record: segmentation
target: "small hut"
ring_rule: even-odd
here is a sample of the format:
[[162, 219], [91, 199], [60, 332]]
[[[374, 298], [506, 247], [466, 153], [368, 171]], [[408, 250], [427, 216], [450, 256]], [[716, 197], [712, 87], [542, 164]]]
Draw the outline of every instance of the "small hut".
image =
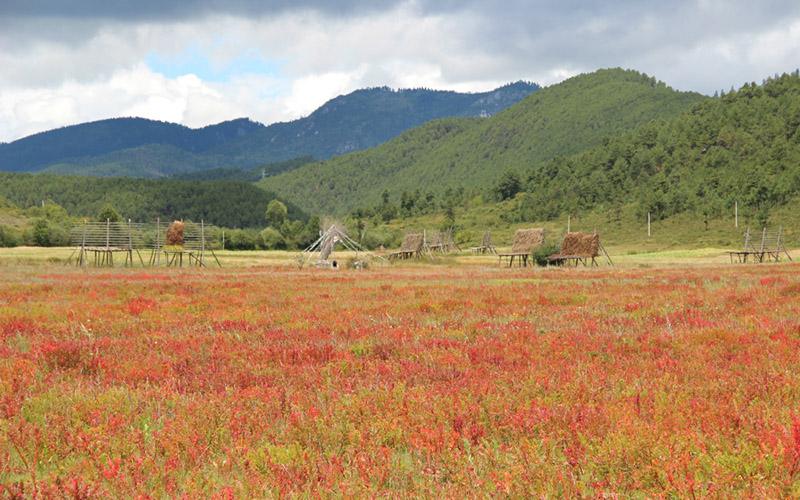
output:
[[549, 256], [548, 261], [555, 265], [567, 265], [572, 264], [577, 266], [578, 264], [598, 266], [596, 258], [603, 253], [611, 264], [611, 260], [604, 248], [602, 247], [599, 234], [595, 233], [569, 232], [564, 235], [559, 253]]
[[526, 267], [528, 263], [533, 251], [544, 243], [544, 228], [532, 228], [530, 229], [520, 229], [516, 231], [510, 252], [497, 254], [501, 265], [504, 259], [508, 259], [508, 267], [512, 267], [516, 257], [519, 267]]
[[388, 255], [389, 259], [393, 259], [402, 260], [421, 257], [424, 248], [425, 238], [422, 233], [409, 233], [404, 236], [403, 241], [399, 250], [393, 252]]

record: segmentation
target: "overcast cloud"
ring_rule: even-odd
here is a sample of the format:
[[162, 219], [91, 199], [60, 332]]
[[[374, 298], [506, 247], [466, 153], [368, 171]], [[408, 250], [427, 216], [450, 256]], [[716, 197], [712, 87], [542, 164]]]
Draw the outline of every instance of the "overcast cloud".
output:
[[140, 116], [183, 123], [195, 127], [243, 116], [267, 123], [305, 116], [331, 97], [366, 86], [429, 87], [478, 92], [519, 78], [549, 85], [578, 73], [616, 66], [642, 70], [679, 89], [709, 93], [800, 67], [800, 1], [713, 0], [677, 1], [441, 1], [207, 0], [160, 1], [84, 0], [0, 0], [0, 142], [55, 127], [116, 116]]

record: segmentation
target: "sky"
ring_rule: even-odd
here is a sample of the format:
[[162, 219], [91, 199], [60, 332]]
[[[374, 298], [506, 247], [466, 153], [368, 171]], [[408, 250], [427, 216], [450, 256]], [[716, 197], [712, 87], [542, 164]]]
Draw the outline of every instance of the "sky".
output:
[[388, 86], [395, 88], [422, 87], [482, 92], [512, 81], [525, 80], [550, 85], [577, 74], [607, 67], [631, 68], [653, 75], [675, 88], [709, 94], [800, 67], [800, 1], [796, 0], [564, 0], [560, 1], [484, 0], [179, 0], [0, 0], [0, 141], [8, 142], [42, 130], [117, 116], [139, 116], [198, 127], [244, 116], [266, 124], [304, 117], [331, 98], [363, 87]]

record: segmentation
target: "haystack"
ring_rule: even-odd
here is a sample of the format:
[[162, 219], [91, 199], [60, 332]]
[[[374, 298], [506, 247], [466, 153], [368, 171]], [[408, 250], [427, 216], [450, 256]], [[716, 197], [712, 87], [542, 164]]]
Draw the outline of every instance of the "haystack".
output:
[[531, 229], [521, 229], [516, 231], [512, 247], [511, 253], [518, 254], [531, 254], [533, 250], [540, 246], [544, 243], [544, 228], [533, 228]]
[[499, 262], [502, 264], [504, 258], [507, 258], [509, 267], [513, 266], [513, 263], [516, 257], [520, 266], [527, 266], [529, 258], [535, 249], [544, 243], [544, 228], [533, 228], [531, 229], [521, 229], [516, 231], [513, 242], [511, 251], [507, 253], [502, 253], [498, 254]]
[[600, 255], [600, 238], [598, 234], [575, 232], [570, 232], [565, 234], [561, 247], [560, 256], [566, 256], [588, 258], [596, 257]]
[[595, 233], [567, 232], [564, 236], [559, 253], [549, 256], [548, 260], [551, 264], [560, 265], [579, 264], [597, 266], [596, 258], [602, 254], [605, 255], [609, 265], [613, 265], [612, 260], [601, 244], [599, 234]]
[[184, 236], [185, 226], [182, 221], [173, 221], [168, 228], [166, 234], [166, 241], [167, 245], [172, 246], [184, 246]]
[[414, 253], [419, 252], [422, 250], [424, 243], [424, 235], [421, 233], [411, 233], [405, 235], [400, 250], [402, 252], [412, 252]]
[[406, 259], [420, 256], [425, 244], [425, 238], [423, 233], [409, 233], [405, 235], [399, 250], [391, 253], [388, 257], [391, 259]]

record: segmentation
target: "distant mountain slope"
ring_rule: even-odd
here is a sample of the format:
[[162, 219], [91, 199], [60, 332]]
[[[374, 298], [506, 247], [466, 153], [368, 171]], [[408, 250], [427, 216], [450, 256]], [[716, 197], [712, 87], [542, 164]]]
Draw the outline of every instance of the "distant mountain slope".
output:
[[105, 155], [113, 152], [138, 148], [152, 144], [172, 147], [187, 153], [200, 153], [265, 127], [247, 119], [238, 119], [198, 129], [191, 129], [182, 125], [139, 118], [115, 118], [71, 126], [40, 133], [6, 144], [0, 144], [0, 169], [7, 171], [38, 171], [49, 165], [66, 163], [70, 160]]
[[484, 189], [493, 183], [507, 170], [525, 171], [555, 157], [577, 153], [599, 144], [605, 139], [633, 129], [656, 119], [675, 116], [705, 98], [695, 93], [677, 92], [652, 78], [634, 71], [611, 69], [578, 76], [539, 91], [506, 110], [488, 119], [451, 119], [432, 122], [412, 130], [378, 147], [313, 164], [264, 180], [260, 185], [314, 213], [342, 213], [357, 208], [376, 204], [384, 190], [389, 190], [397, 201], [402, 191], [442, 192], [448, 188], [462, 187]]
[[738, 204], [740, 220], [760, 227], [765, 224], [772, 210], [800, 197], [800, 71], [766, 80], [762, 85], [749, 84], [720, 98], [708, 99], [673, 119], [653, 122], [633, 132], [624, 134], [581, 154], [548, 162], [530, 172], [528, 191], [519, 201], [519, 220], [552, 218], [564, 213], [581, 213], [601, 207], [614, 214], [626, 206], [634, 209], [640, 221], [649, 212], [655, 221], [686, 212], [706, 221], [720, 216], [733, 217], [734, 204]]
[[404, 131], [434, 119], [448, 117], [492, 115], [520, 101], [539, 88], [536, 84], [517, 82], [486, 93], [469, 94], [423, 89], [400, 90], [396, 91], [385, 87], [360, 90], [331, 100], [304, 119], [276, 124], [258, 132], [214, 149], [214, 154], [235, 159], [235, 165], [257, 164], [285, 160], [305, 155], [323, 159], [375, 146], [395, 137]]
[[307, 117], [290, 122], [265, 126], [244, 118], [197, 129], [139, 118], [120, 118], [87, 123], [36, 134], [7, 144], [0, 144], [0, 170], [23, 172], [47, 171], [66, 174], [71, 173], [99, 176], [159, 177], [218, 168], [250, 168], [309, 155], [320, 159], [377, 145], [431, 119], [453, 116], [476, 116], [493, 114], [519, 101], [539, 88], [534, 84], [518, 82], [485, 93], [462, 93], [424, 89], [398, 90], [379, 88], [360, 90], [331, 100]]
[[255, 182], [267, 176], [275, 175], [295, 169], [307, 164], [315, 161], [312, 157], [307, 156], [289, 160], [268, 164], [254, 169], [224, 168], [218, 168], [188, 173], [173, 175], [173, 179], [205, 181], [210, 181], [229, 180], [247, 182]]
[[[149, 221], [161, 216], [162, 220], [176, 219], [204, 220], [210, 223], [228, 227], [263, 227], [265, 207], [275, 196], [247, 182], [217, 181], [209, 182], [163, 179], [99, 178], [45, 174], [0, 173], [0, 197], [4, 197], [22, 209], [40, 204], [44, 200], [50, 200], [65, 208], [71, 216], [95, 217], [104, 205], [111, 204], [125, 217], [138, 221]], [[295, 205], [288, 204], [290, 216], [294, 219], [301, 219], [306, 217]]]

